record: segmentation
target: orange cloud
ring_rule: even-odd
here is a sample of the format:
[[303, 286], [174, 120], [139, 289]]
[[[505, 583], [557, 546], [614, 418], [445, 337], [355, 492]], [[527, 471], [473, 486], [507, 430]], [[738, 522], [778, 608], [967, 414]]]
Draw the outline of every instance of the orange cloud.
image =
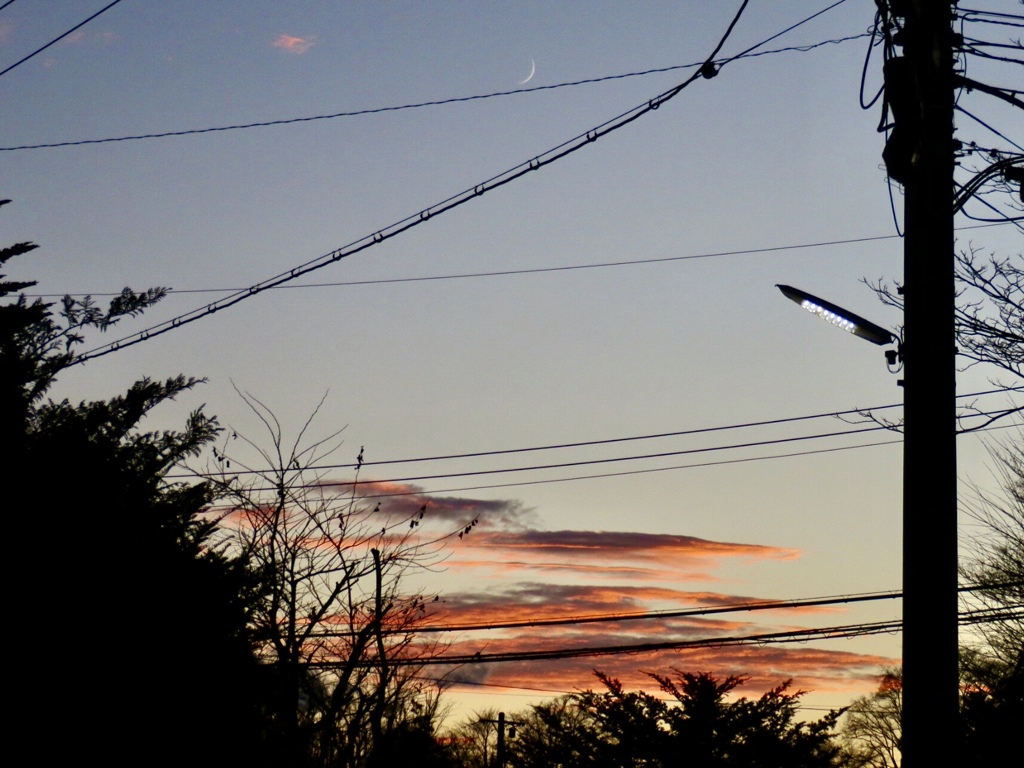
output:
[[[890, 657], [805, 645], [779, 644], [689, 648], [685, 649], [641, 651], [627, 654], [539, 661], [515, 661], [426, 667], [422, 674], [433, 677], [445, 677], [458, 690], [479, 690], [478, 686], [536, 689], [553, 693], [601, 688], [593, 673], [596, 668], [622, 681], [626, 688], [657, 693], [657, 685], [647, 673], [668, 674], [674, 669], [692, 672], [709, 671], [718, 676], [741, 675], [751, 678], [748, 690], [764, 691], [792, 678], [793, 689], [835, 694], [846, 698], [867, 693], [876, 687], [878, 669], [898, 662]], [[524, 628], [484, 633], [466, 633], [445, 647], [444, 655], [463, 655], [605, 647], [716, 638], [766, 632], [772, 628], [741, 621], [695, 617], [680, 617], [637, 622]], [[512, 615], [504, 614], [502, 619], [529, 618], [529, 611], [524, 608]]]
[[[746, 605], [771, 602], [762, 598], [705, 591], [693, 591], [645, 585], [618, 585], [554, 584], [539, 582], [519, 582], [488, 592], [446, 593], [430, 619], [431, 624], [453, 625], [503, 623], [519, 621], [537, 622], [586, 616], [633, 614], [649, 611], [652, 604], [682, 608]], [[758, 617], [813, 613], [834, 612], [841, 609], [805, 606], [794, 608], [780, 608], [756, 612]], [[744, 619], [729, 622], [729, 630], [748, 625], [755, 613], [736, 613]], [[657, 637], [662, 629], [650, 630], [654, 622], [668, 619], [657, 619], [631, 625], [649, 627], [643, 631]], [[707, 621], [694, 617], [678, 617], [670, 621]], [[558, 630], [563, 633], [571, 630], [563, 627]], [[618, 624], [602, 624], [607, 628]], [[782, 629], [794, 629], [788, 625]]]
[[[452, 545], [446, 568], [474, 578], [474, 591], [444, 592], [424, 607], [422, 621], [429, 626], [526, 622], [682, 608], [769, 602], [768, 598], [675, 588], [680, 585], [718, 581], [709, 573], [724, 558], [788, 560], [799, 556], [799, 550], [769, 545], [715, 541], [690, 536], [623, 531], [543, 530], [536, 526], [538, 514], [517, 501], [434, 496], [413, 484], [360, 480], [354, 490], [350, 479], [320, 483], [325, 498], [352, 499], [361, 512], [361, 524], [377, 540], [418, 537]], [[750, 690], [766, 690], [792, 677], [794, 688], [854, 695], [874, 690], [877, 668], [895, 663], [891, 658], [804, 646], [769, 645], [646, 651], [631, 655], [525, 662], [468, 664], [447, 672], [468, 683], [570, 691], [595, 687], [594, 667], [620, 679], [628, 687], [655, 692], [658, 686], [643, 671], [668, 673], [672, 668], [751, 676]], [[432, 634], [424, 639], [446, 643], [446, 654], [460, 655], [612, 646], [708, 639], [794, 629], [788, 622], [802, 614], [842, 612], [845, 608], [807, 606], [758, 612], [652, 618], [644, 620]], [[425, 675], [444, 675], [446, 667], [427, 667]], [[516, 581], [528, 572], [533, 580]], [[421, 529], [418, 512], [425, 507]], [[548, 578], [570, 583], [547, 583]]]
[[[526, 508], [516, 500], [487, 500], [428, 494], [421, 487], [411, 484], [369, 480], [360, 480], [355, 486], [355, 502], [367, 505], [380, 504], [380, 514], [411, 518], [422, 506], [427, 505], [428, 520], [449, 523], [456, 528], [468, 525], [475, 519], [488, 526], [499, 526], [507, 528], [522, 528], [527, 522], [535, 517], [532, 510]], [[338, 480], [321, 482], [318, 486], [326, 492], [347, 496], [353, 493], [353, 481]]]
[[673, 668], [688, 671], [710, 671], [720, 677], [733, 674], [749, 676], [748, 690], [764, 691], [788, 679], [793, 679], [793, 689], [849, 695], [862, 693], [875, 688], [878, 668], [896, 663], [894, 659], [882, 656], [803, 647], [772, 646], [768, 647], [745, 646], [733, 648], [690, 649], [679, 651], [662, 651], [631, 656], [574, 659], [540, 663], [518, 662], [477, 666], [488, 667], [484, 680], [490, 685], [504, 685], [512, 687], [537, 687], [570, 692], [576, 690], [601, 689], [592, 672], [597, 669], [621, 680], [627, 688], [657, 692], [657, 685], [645, 672], [669, 673]]
[[637, 580], [666, 580], [666, 579], [709, 582], [720, 581], [717, 577], [705, 572], [690, 572], [682, 573], [676, 570], [647, 568], [627, 565], [575, 563], [536, 562], [504, 560], [497, 562], [485, 559], [475, 560], [459, 558], [448, 562], [448, 568], [453, 571], [463, 570], [490, 569], [509, 574], [526, 570], [559, 573], [567, 572], [579, 576], [593, 576], [623, 578]]
[[603, 566], [644, 561], [671, 568], [674, 574], [681, 565], [698, 565], [712, 558], [731, 557], [794, 559], [800, 554], [797, 550], [764, 545], [712, 541], [688, 536], [617, 531], [545, 531], [526, 529], [519, 531], [479, 531], [467, 539], [467, 546], [488, 549], [492, 563], [498, 561], [503, 551], [517, 563], [536, 561], [548, 568], [559, 565], [591, 562]]
[[301, 55], [307, 53], [315, 44], [315, 38], [311, 37], [307, 38], [296, 37], [284, 34], [280, 34], [271, 44], [275, 47], [281, 48], [290, 53], [297, 55]]

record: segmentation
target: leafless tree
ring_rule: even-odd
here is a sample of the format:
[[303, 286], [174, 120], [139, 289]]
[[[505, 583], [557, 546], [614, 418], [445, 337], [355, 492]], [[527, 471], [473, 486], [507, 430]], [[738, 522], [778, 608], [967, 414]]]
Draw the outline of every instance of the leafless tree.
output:
[[[425, 540], [418, 535], [426, 507], [413, 514], [390, 515], [381, 505], [362, 504], [357, 495], [362, 449], [351, 466], [356, 482], [332, 483], [318, 467], [340, 447], [340, 431], [315, 441], [307, 437], [323, 402], [319, 404], [292, 442], [286, 441], [283, 427], [270, 409], [251, 395], [238, 393], [266, 429], [266, 444], [232, 431], [214, 455], [217, 467], [206, 475], [220, 485], [231, 505], [226, 515], [235, 523], [233, 545], [245, 553], [261, 578], [264, 591], [251, 617], [272, 692], [269, 715], [290, 765], [358, 765], [387, 731], [403, 720], [436, 712], [438, 685], [416, 678], [418, 668], [407, 661], [439, 651], [437, 645], [424, 642], [415, 632], [426, 612], [427, 595], [408, 587], [410, 573], [439, 563], [445, 537]], [[243, 453], [257, 456], [255, 462], [239, 458]], [[401, 656], [406, 666], [390, 663]]]
[[[1019, 387], [1024, 376], [1024, 252], [1010, 257], [984, 256], [976, 248], [971, 247], [955, 254], [957, 290], [957, 303], [955, 312], [956, 344], [962, 371], [978, 365], [990, 366], [997, 372], [992, 381], [1010, 387]], [[961, 408], [961, 431], [975, 431], [1021, 412], [1021, 407], [1010, 407], [994, 412], [982, 411], [969, 403]], [[884, 304], [903, 310], [902, 285], [880, 281], [865, 281]], [[892, 429], [901, 430], [901, 423], [889, 421], [869, 412], [860, 415]], [[1004, 382], [1005, 374], [1010, 374], [1011, 383]]]
[[900, 668], [885, 669], [875, 693], [856, 699], [845, 713], [840, 734], [844, 747], [844, 764], [854, 768], [899, 768], [901, 761], [900, 744], [901, 740], [902, 692], [902, 674]]
[[992, 667], [1010, 671], [1024, 664], [1024, 432], [1018, 431], [1013, 438], [992, 446], [991, 451], [1002, 490], [1001, 494], [989, 492], [976, 485], [970, 487], [961, 502], [961, 507], [972, 520], [974, 533], [965, 537], [961, 562], [961, 581], [978, 588], [965, 594], [963, 608], [986, 620], [976, 624], [979, 641], [968, 645], [965, 661], [979, 671]]

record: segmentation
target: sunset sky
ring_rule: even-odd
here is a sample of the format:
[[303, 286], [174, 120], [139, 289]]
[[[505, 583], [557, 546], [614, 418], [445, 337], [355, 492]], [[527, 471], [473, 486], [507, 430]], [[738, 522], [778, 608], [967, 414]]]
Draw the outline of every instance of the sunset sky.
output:
[[[688, 87], [660, 107], [565, 157], [435, 216], [435, 207], [649, 102], [689, 77], [724, 35], [740, 1], [396, 2], [125, 0], [0, 78], [0, 198], [0, 242], [36, 241], [42, 248], [8, 266], [11, 279], [37, 279], [39, 294], [106, 294], [163, 285], [173, 293], [144, 316], [89, 338], [84, 350], [147, 329], [411, 220], [416, 226], [278, 287], [67, 371], [52, 395], [76, 400], [111, 397], [142, 376], [194, 375], [208, 382], [153, 416], [152, 429], [176, 428], [201, 404], [226, 426], [259, 442], [262, 428], [235, 389], [265, 402], [293, 440], [323, 398], [308, 440], [345, 429], [325, 479], [345, 483], [363, 447], [362, 489], [394, 516], [427, 503], [429, 530], [443, 533], [480, 520], [434, 572], [410, 575], [414, 588], [441, 595], [431, 621], [463, 623], [590, 616], [886, 592], [901, 585], [901, 449], [899, 435], [856, 417], [857, 408], [898, 420], [901, 393], [880, 349], [813, 318], [780, 295], [776, 283], [795, 285], [895, 329], [901, 318], [862, 282], [902, 279], [901, 190], [886, 187], [878, 104], [864, 111], [858, 94], [875, 4], [849, 0]], [[514, 710], [560, 692], [595, 686], [595, 667], [635, 685], [670, 667], [752, 675], [748, 696], [793, 677], [809, 707], [841, 706], [872, 689], [881, 666], [899, 663], [899, 633], [856, 638], [463, 667], [449, 696], [459, 714], [486, 707]], [[721, 637], [899, 619], [901, 603], [890, 599], [844, 605], [460, 633], [447, 638], [452, 654], [554, 649]], [[108, 0], [20, 0], [0, 10], [0, 71], [108, 5]], [[732, 57], [832, 4], [826, 0], [752, 0], [717, 58]], [[964, 93], [957, 136], [989, 149], [1024, 144], [1020, 114], [985, 94]], [[959, 217], [958, 243], [988, 252], [1020, 254], [1020, 230]], [[959, 438], [961, 478], [993, 486], [986, 446], [1000, 431]], [[962, 400], [987, 412], [1022, 404], [1021, 394], [1002, 391]], [[959, 377], [959, 393], [990, 392], [995, 372], [973, 369]], [[881, 53], [875, 48], [863, 89], [866, 103], [881, 86]], [[971, 76], [1009, 86], [1005, 70], [970, 61]], [[1004, 42], [1013, 30], [973, 23], [969, 34]], [[1016, 0], [982, 0], [971, 7], [1020, 14]], [[984, 163], [966, 156], [962, 180]], [[193, 132], [276, 121], [277, 125]]]

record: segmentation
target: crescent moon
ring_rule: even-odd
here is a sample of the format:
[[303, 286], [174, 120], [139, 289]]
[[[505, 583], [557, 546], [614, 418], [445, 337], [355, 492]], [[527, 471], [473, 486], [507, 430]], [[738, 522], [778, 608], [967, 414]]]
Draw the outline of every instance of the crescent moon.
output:
[[535, 74], [536, 68], [535, 61], [531, 58], [531, 70], [528, 76], [517, 84], [524, 85], [530, 82], [533, 78]]

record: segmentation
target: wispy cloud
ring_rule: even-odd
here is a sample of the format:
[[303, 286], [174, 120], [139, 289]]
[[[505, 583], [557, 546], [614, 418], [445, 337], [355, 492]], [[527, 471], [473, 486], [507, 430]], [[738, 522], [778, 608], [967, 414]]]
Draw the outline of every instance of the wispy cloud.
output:
[[[467, 525], [477, 519], [483, 526], [515, 530], [524, 528], [537, 518], [533, 510], [525, 507], [519, 501], [506, 499], [490, 500], [434, 495], [424, 492], [422, 488], [413, 484], [368, 480], [360, 480], [355, 486], [355, 500], [364, 506], [379, 505], [381, 515], [397, 518], [414, 516], [422, 507], [427, 506], [427, 519], [433, 523], [442, 523], [457, 529]], [[324, 491], [346, 497], [353, 494], [353, 481], [339, 480], [335, 481], [324, 481], [318, 484]]]
[[894, 659], [885, 656], [796, 646], [742, 646], [730, 648], [702, 648], [677, 651], [662, 651], [638, 655], [569, 659], [552, 662], [515, 662], [464, 666], [452, 671], [449, 679], [493, 686], [539, 688], [568, 693], [586, 689], [602, 690], [593, 670], [599, 670], [622, 681], [626, 688], [657, 692], [657, 685], [645, 672], [668, 674], [674, 669], [689, 671], [708, 671], [720, 677], [732, 674], [749, 676], [748, 695], [755, 695], [792, 678], [794, 690], [812, 690], [818, 693], [833, 693], [843, 701], [848, 696], [874, 687], [879, 668], [896, 663]]
[[637, 580], [653, 580], [680, 579], [690, 582], [708, 582], [719, 581], [718, 577], [706, 572], [681, 572], [676, 569], [661, 569], [609, 563], [551, 562], [502, 559], [499, 563], [489, 559], [471, 559], [460, 557], [449, 564], [450, 569], [460, 571], [484, 569], [510, 574], [526, 571], [533, 571], [551, 574]]
[[[670, 588], [654, 585], [589, 584], [557, 584], [542, 582], [517, 582], [488, 591], [446, 593], [437, 616], [431, 618], [432, 623], [456, 624], [564, 619], [590, 615], [616, 615], [648, 611], [653, 604], [676, 610], [731, 605], [747, 605], [772, 601], [751, 596]], [[834, 613], [842, 609], [807, 606], [772, 610], [774, 616], [785, 614]], [[730, 622], [730, 630], [750, 623], [745, 619], [740, 622]]]
[[496, 567], [509, 561], [517, 569], [533, 566], [546, 570], [579, 568], [604, 570], [616, 567], [651, 569], [650, 575], [672, 576], [678, 579], [681, 569], [705, 568], [721, 558], [736, 557], [755, 559], [793, 559], [799, 555], [798, 550], [765, 545], [713, 541], [689, 536], [621, 531], [595, 531], [573, 530], [547, 531], [529, 528], [518, 531], [498, 530], [479, 530], [465, 542], [468, 547], [487, 551], [490, 563]]
[[[672, 670], [709, 671], [721, 677], [732, 674], [750, 677], [750, 690], [764, 691], [792, 678], [795, 688], [845, 697], [870, 689], [879, 668], [896, 662], [891, 657], [804, 645], [746, 645], [648, 651], [630, 654], [560, 659], [540, 662], [519, 661], [462, 665], [457, 668], [429, 667], [431, 674], [447, 673], [450, 681], [480, 685], [551, 689], [562, 693], [601, 687], [592, 674], [596, 668], [622, 681], [627, 688], [656, 692], [658, 686], [646, 673], [668, 674]], [[489, 633], [465, 633], [447, 648], [445, 654], [462, 654], [558, 650], [721, 638], [767, 631], [774, 628], [745, 619], [681, 617], [628, 623], [574, 625], [551, 628], [529, 627], [512, 631]], [[509, 614], [507, 610], [500, 617], [513, 619], [530, 614], [527, 606]]]
[[315, 37], [309, 37], [305, 38], [292, 36], [284, 34], [280, 34], [272, 43], [273, 46], [284, 50], [289, 53], [296, 55], [301, 55], [306, 53], [316, 44]]
[[[705, 588], [725, 583], [714, 573], [726, 561], [749, 563], [793, 560], [800, 550], [775, 545], [713, 540], [678, 534], [591, 530], [543, 530], [538, 512], [513, 499], [484, 499], [432, 495], [413, 484], [360, 480], [353, 490], [351, 479], [318, 483], [324, 492], [368, 511], [367, 526], [408, 528], [404, 536], [445, 539], [451, 546], [444, 565], [459, 586], [441, 590], [440, 600], [428, 603], [424, 620], [429, 624], [450, 626], [540, 621], [767, 602], [776, 597]], [[770, 645], [697, 648], [530, 662], [471, 664], [447, 672], [462, 685], [480, 684], [570, 691], [596, 686], [595, 667], [617, 678], [629, 687], [655, 691], [657, 686], [643, 671], [669, 673], [673, 668], [750, 676], [750, 690], [763, 691], [793, 677], [796, 687], [844, 696], [869, 690], [879, 667], [894, 662], [888, 657], [806, 646]], [[431, 641], [444, 637], [448, 654], [464, 655], [637, 645], [670, 641], [710, 640], [794, 629], [803, 614], [842, 614], [847, 608], [818, 606], [698, 616], [652, 617], [641, 620], [578, 623], [546, 627], [528, 626], [427, 636]], [[429, 675], [443, 674], [444, 667], [428, 667]]]
[[664, 558], [722, 556], [792, 558], [798, 555], [796, 550], [761, 545], [713, 541], [690, 536], [619, 531], [599, 531], [571, 530], [549, 531], [530, 530], [521, 532], [497, 532], [488, 535], [484, 545], [524, 551], [567, 556], [606, 556], [611, 554], [623, 557], [660, 560]]

